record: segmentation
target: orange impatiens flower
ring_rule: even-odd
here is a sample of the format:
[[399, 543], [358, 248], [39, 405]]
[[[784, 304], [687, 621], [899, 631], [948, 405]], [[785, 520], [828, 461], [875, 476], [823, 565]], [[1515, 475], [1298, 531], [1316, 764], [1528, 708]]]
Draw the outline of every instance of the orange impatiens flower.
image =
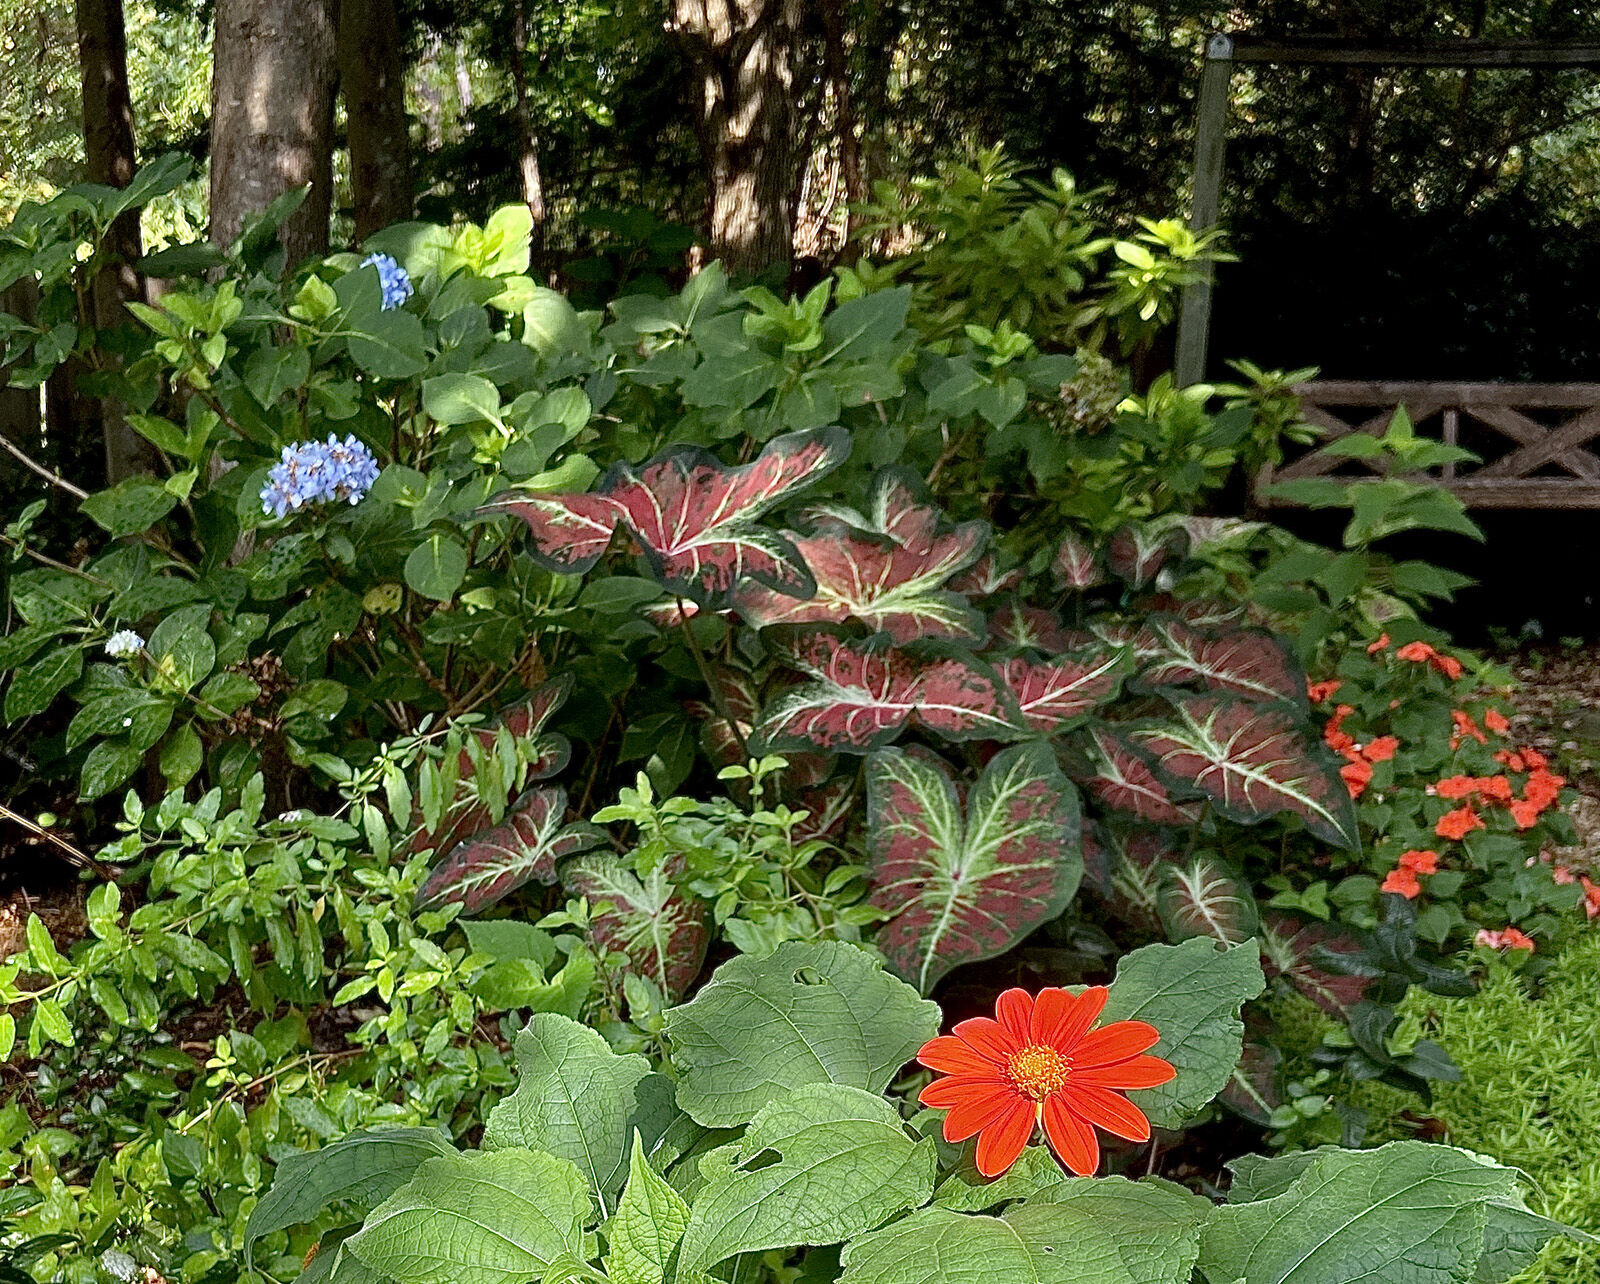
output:
[[1469, 803], [1447, 813], [1438, 821], [1435, 832], [1440, 837], [1456, 841], [1462, 840], [1472, 831], [1486, 828], [1485, 824]]
[[1372, 655], [1387, 648], [1390, 644], [1390, 636], [1385, 632], [1380, 635], [1380, 637], [1368, 645], [1367, 650], [1368, 655]]
[[1408, 899], [1414, 899], [1422, 892], [1422, 886], [1415, 871], [1402, 867], [1390, 871], [1379, 888], [1382, 892], [1399, 894]]
[[1015, 1162], [1041, 1124], [1053, 1152], [1076, 1174], [1089, 1177], [1098, 1168], [1100, 1153], [1095, 1126], [1131, 1141], [1147, 1141], [1151, 1132], [1147, 1116], [1123, 1094], [1128, 1090], [1156, 1087], [1176, 1077], [1171, 1063], [1145, 1052], [1161, 1037], [1155, 1027], [1141, 1021], [1121, 1021], [1091, 1030], [1109, 998], [1107, 989], [1097, 985], [1076, 996], [1061, 988], [1045, 988], [1036, 997], [1017, 987], [998, 996], [995, 1019], [980, 1017], [958, 1022], [952, 1034], [931, 1039], [916, 1055], [920, 1064], [946, 1075], [925, 1087], [918, 1100], [926, 1107], [948, 1110], [943, 1127], [944, 1138], [954, 1144], [978, 1134], [976, 1165], [984, 1177], [997, 1177]]
[[1395, 654], [1398, 659], [1418, 663], [1430, 662], [1436, 653], [1433, 647], [1425, 642], [1415, 641], [1399, 647]]
[[1347, 763], [1339, 769], [1342, 778], [1352, 799], [1360, 798], [1374, 776], [1373, 767], [1354, 750], [1346, 751]]
[[1453, 657], [1436, 652], [1429, 661], [1435, 669], [1452, 681], [1458, 680], [1463, 676], [1464, 668], [1460, 661]]
[[1408, 850], [1400, 856], [1398, 864], [1400, 868], [1418, 875], [1431, 875], [1438, 872], [1439, 855], [1431, 850]]
[[1468, 714], [1461, 710], [1452, 710], [1454, 729], [1451, 740], [1451, 748], [1455, 749], [1467, 738], [1475, 739], [1479, 744], [1487, 744], [1487, 737]]
[[1490, 708], [1485, 711], [1483, 719], [1484, 725], [1489, 731], [1497, 735], [1505, 735], [1510, 729], [1510, 722], [1500, 710], [1494, 708]]
[[1320, 681], [1312, 681], [1308, 679], [1307, 690], [1309, 700], [1313, 703], [1320, 704], [1331, 698], [1342, 687], [1342, 681], [1335, 679]]
[[1369, 763], [1377, 763], [1392, 760], [1399, 747], [1399, 741], [1394, 735], [1379, 736], [1360, 748], [1362, 755]]
[[1537, 948], [1535, 941], [1517, 928], [1509, 926], [1500, 931], [1481, 929], [1475, 935], [1475, 943], [1490, 948], [1502, 951], [1512, 949], [1533, 951]]

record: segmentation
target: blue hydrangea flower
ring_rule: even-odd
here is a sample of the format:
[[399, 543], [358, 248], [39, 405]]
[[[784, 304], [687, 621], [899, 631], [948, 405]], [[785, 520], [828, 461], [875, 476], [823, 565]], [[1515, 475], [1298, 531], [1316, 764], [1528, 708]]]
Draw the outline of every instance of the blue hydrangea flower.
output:
[[279, 518], [312, 504], [343, 501], [353, 505], [363, 499], [379, 474], [378, 465], [370, 450], [355, 436], [349, 435], [342, 443], [331, 434], [326, 442], [307, 441], [284, 447], [279, 463], [274, 465], [260, 494], [264, 512]]
[[145, 640], [133, 629], [122, 629], [112, 634], [105, 644], [104, 651], [108, 657], [119, 659], [137, 654], [145, 646]]
[[380, 280], [382, 295], [382, 309], [389, 310], [403, 305], [415, 291], [408, 273], [392, 256], [380, 253], [372, 253], [361, 263], [361, 267], [376, 266]]

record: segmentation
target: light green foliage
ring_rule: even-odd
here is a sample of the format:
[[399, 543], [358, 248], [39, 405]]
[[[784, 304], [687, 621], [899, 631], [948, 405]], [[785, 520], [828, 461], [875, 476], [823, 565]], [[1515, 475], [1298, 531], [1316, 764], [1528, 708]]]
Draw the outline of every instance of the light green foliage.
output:
[[616, 1211], [606, 1227], [610, 1251], [605, 1263], [609, 1275], [618, 1284], [663, 1284], [690, 1219], [689, 1205], [648, 1163], [642, 1138], [635, 1132], [630, 1157], [627, 1184]]

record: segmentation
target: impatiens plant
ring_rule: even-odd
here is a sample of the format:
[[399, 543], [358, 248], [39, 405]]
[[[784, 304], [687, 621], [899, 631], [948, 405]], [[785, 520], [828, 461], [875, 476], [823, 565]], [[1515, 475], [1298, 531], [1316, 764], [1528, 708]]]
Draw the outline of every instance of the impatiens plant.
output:
[[[1323, 1151], [1238, 1162], [1223, 1206], [1157, 1177], [1093, 1176], [1104, 1165], [1092, 1124], [1139, 1144], [1150, 1135], [1144, 1107], [1163, 1086], [1197, 1109], [1240, 1053], [1239, 1005], [1262, 985], [1252, 944], [1227, 951], [1197, 941], [1186, 947], [1154, 946], [1127, 961], [1110, 987], [1003, 994], [994, 1018], [968, 1019], [938, 1038], [939, 1010], [849, 944], [790, 944], [725, 963], [691, 1001], [666, 1013], [666, 1062], [614, 1051], [599, 1034], [556, 1014], [537, 1015], [516, 1038], [519, 1086], [490, 1113], [480, 1149], [460, 1150], [436, 1130], [399, 1128], [358, 1131], [315, 1152], [286, 1156], [245, 1229], [245, 1265], [270, 1271], [305, 1254], [304, 1280], [392, 1280], [396, 1284], [523, 1284], [531, 1278], [650, 1284], [711, 1278], [809, 1278], [879, 1284], [956, 1284], [982, 1273], [1071, 1284], [1188, 1284], [1196, 1270], [1210, 1284], [1381, 1278], [1391, 1284], [1496, 1284], [1526, 1265], [1562, 1226], [1526, 1210], [1518, 1170], [1451, 1148], [1404, 1141], [1370, 1152]], [[913, 1056], [949, 1074], [921, 1090], [944, 1122], [891, 1089]], [[1077, 1175], [1069, 1175], [1035, 1139], [1041, 1133]], [[1113, 1162], [1136, 1170], [1138, 1155], [1121, 1145]]]

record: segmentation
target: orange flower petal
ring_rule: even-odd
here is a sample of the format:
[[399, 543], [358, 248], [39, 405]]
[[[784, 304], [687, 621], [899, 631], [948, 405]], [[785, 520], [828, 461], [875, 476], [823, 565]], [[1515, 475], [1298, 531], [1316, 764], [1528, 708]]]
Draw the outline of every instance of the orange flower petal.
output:
[[1084, 1069], [1115, 1064], [1132, 1058], [1157, 1043], [1160, 1037], [1159, 1032], [1150, 1024], [1139, 1021], [1120, 1021], [1090, 1033], [1070, 1052], [1074, 1069]]
[[986, 1076], [970, 1075], [952, 1076], [936, 1080], [923, 1088], [918, 1099], [922, 1105], [935, 1109], [949, 1109], [963, 1101], [1000, 1094], [1015, 1096], [1015, 1091], [1009, 1082], [992, 1073]]
[[1128, 1140], [1140, 1142], [1150, 1139], [1150, 1127], [1147, 1117], [1125, 1097], [1108, 1089], [1084, 1083], [1074, 1077], [1062, 1091], [1070, 1109], [1085, 1120]]
[[946, 1140], [953, 1143], [965, 1141], [987, 1127], [1009, 1111], [1013, 1105], [1021, 1099], [1013, 1091], [989, 1095], [975, 1095], [951, 1107], [944, 1120], [943, 1133]]
[[1080, 1176], [1093, 1176], [1098, 1166], [1100, 1155], [1099, 1143], [1091, 1127], [1073, 1113], [1063, 1098], [1058, 1094], [1046, 1099], [1043, 1109], [1043, 1122], [1050, 1145], [1060, 1159], [1071, 1171]]
[[1065, 1053], [1071, 1052], [1101, 1013], [1110, 994], [1105, 986], [1093, 986], [1076, 996], [1063, 989], [1054, 988], [1043, 990], [1036, 1001], [1030, 1033], [1031, 1042], [1054, 1047]]
[[1011, 988], [1002, 993], [996, 1001], [996, 1016], [1001, 1025], [1023, 1045], [1029, 1041], [1030, 1023], [1035, 1002], [1025, 989]]
[[1018, 1097], [1006, 1113], [982, 1129], [976, 1152], [976, 1163], [980, 1173], [987, 1177], [995, 1177], [1007, 1170], [1017, 1159], [1031, 1137], [1036, 1119], [1036, 1108], [1033, 1102]]
[[1114, 1065], [1074, 1071], [1071, 1082], [1112, 1089], [1142, 1089], [1154, 1087], [1171, 1081], [1177, 1074], [1175, 1067], [1165, 1060], [1155, 1056], [1141, 1055]]
[[988, 1075], [994, 1073], [999, 1064], [977, 1051], [970, 1043], [952, 1035], [935, 1037], [924, 1045], [917, 1054], [917, 1061], [928, 1068], [950, 1074], [967, 1074]]
[[977, 1017], [961, 1021], [953, 1027], [953, 1033], [991, 1061], [1003, 1062], [1024, 1045], [992, 1018]]

